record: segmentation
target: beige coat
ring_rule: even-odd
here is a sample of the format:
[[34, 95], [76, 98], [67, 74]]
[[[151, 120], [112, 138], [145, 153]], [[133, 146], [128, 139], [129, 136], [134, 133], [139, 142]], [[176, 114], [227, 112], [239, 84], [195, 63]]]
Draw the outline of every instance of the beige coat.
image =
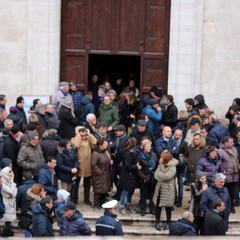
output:
[[[80, 170], [78, 174], [79, 177], [88, 177], [92, 176], [91, 165], [91, 158], [92, 150], [93, 146], [97, 143], [97, 139], [91, 134], [89, 134], [86, 140], [81, 140], [83, 139], [79, 136], [78, 135], [71, 139], [71, 143], [73, 144], [77, 151], [78, 158], [79, 164], [79, 168]], [[79, 129], [84, 127], [79, 126], [75, 128], [75, 132], [78, 132]]]
[[155, 179], [158, 181], [156, 185], [153, 200], [155, 204], [157, 203], [157, 199], [160, 194], [160, 199], [159, 206], [162, 207], [171, 207], [174, 205], [175, 197], [175, 183], [176, 167], [178, 163], [179, 162], [175, 159], [171, 159], [165, 166], [163, 163], [160, 163], [154, 175]]

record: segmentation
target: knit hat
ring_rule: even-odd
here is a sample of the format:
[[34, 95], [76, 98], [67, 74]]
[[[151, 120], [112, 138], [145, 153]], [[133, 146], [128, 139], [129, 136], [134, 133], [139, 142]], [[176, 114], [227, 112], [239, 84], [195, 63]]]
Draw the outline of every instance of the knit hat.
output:
[[119, 125], [114, 128], [114, 131], [124, 131], [125, 133], [126, 129], [125, 126], [122, 124]]
[[190, 126], [193, 125], [198, 124], [196, 123], [200, 124], [200, 120], [197, 118], [192, 118], [190, 122]]
[[209, 154], [214, 151], [217, 152], [218, 151], [216, 146], [210, 146], [207, 150], [207, 154]]
[[1, 168], [3, 168], [8, 167], [11, 163], [12, 165], [12, 160], [8, 158], [3, 158], [1, 161]]
[[196, 173], [196, 178], [198, 181], [201, 177], [206, 176], [206, 173], [200, 170], [197, 170]]
[[16, 100], [16, 104], [20, 103], [24, 103], [24, 100], [22, 96], [19, 96]]
[[69, 210], [76, 210], [76, 204], [75, 204], [72, 202], [68, 202], [64, 207], [63, 205], [63, 209], [64, 211]]

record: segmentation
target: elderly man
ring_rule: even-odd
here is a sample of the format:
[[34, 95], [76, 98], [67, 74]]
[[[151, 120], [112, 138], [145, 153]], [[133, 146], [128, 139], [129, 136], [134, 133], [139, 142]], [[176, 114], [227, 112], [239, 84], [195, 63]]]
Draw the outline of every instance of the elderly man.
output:
[[76, 206], [74, 203], [70, 202], [68, 202], [63, 208], [64, 212], [64, 216], [61, 218], [60, 229], [60, 236], [69, 236], [92, 235], [92, 232], [89, 226], [85, 221], [83, 217], [82, 213], [77, 210], [76, 211]]
[[45, 119], [47, 126], [48, 129], [56, 129], [56, 131], [59, 127], [60, 121], [57, 116], [54, 112], [53, 105], [48, 103], [49, 104], [45, 104], [46, 111], [45, 112]]
[[196, 133], [200, 133], [200, 129], [201, 121], [200, 117], [196, 116], [191, 116], [193, 117], [190, 117], [188, 122], [189, 122], [190, 127], [187, 132], [184, 140], [185, 141], [188, 143], [188, 146], [191, 145], [193, 139], [193, 135]]
[[87, 114], [86, 118], [86, 122], [83, 123], [84, 127], [85, 127], [90, 130], [90, 133], [93, 134], [95, 133], [96, 129], [97, 120], [95, 115], [94, 113], [90, 113], [88, 114]]
[[196, 236], [196, 232], [195, 225], [193, 222], [194, 218], [192, 213], [188, 211], [187, 211], [183, 213], [182, 218], [183, 219], [180, 219], [176, 222], [171, 224], [169, 230], [169, 235], [180, 236]]
[[64, 100], [68, 99], [72, 104], [71, 105], [73, 110], [73, 102], [72, 97], [69, 93], [69, 83], [67, 82], [60, 82], [59, 85], [59, 89], [52, 97], [52, 99], [53, 107], [57, 115], [59, 112], [59, 110], [62, 105], [64, 101]]
[[234, 202], [234, 193], [238, 183], [239, 179], [239, 166], [238, 153], [235, 147], [234, 146], [234, 142], [232, 138], [230, 137], [224, 137], [221, 144], [220, 143], [220, 148], [218, 149], [218, 153], [221, 159], [222, 165], [222, 167], [226, 174], [225, 186], [228, 190], [231, 202], [231, 213], [235, 213]]
[[108, 202], [103, 204], [102, 207], [103, 208], [105, 209], [104, 214], [104, 215], [99, 218], [96, 223], [96, 235], [99, 236], [124, 236], [121, 224], [117, 218], [116, 205], [117, 207], [117, 200], [112, 200]]
[[99, 122], [103, 122], [107, 124], [108, 128], [107, 129], [108, 131], [112, 131], [119, 123], [120, 122], [119, 118], [118, 109], [112, 104], [109, 96], [107, 95], [106, 94], [103, 98], [103, 102], [101, 104], [99, 108], [99, 116], [98, 118]]
[[223, 215], [225, 231], [227, 231], [228, 227], [228, 221], [231, 208], [230, 203], [230, 199], [228, 191], [226, 187], [224, 187], [226, 176], [222, 173], [217, 173], [214, 178], [214, 185], [208, 188], [207, 190], [203, 191], [202, 196], [200, 202], [200, 207], [203, 211], [205, 215], [212, 211], [214, 209], [214, 205], [213, 205], [215, 200], [220, 199], [224, 202], [225, 206], [225, 208], [223, 212]]
[[38, 179], [38, 175], [40, 167], [44, 162], [43, 153], [39, 144], [39, 138], [38, 134], [34, 131], [29, 131], [27, 137], [28, 135], [28, 140], [20, 149], [17, 160], [18, 165], [22, 168], [23, 172], [31, 172], [35, 179]]
[[46, 129], [47, 129], [47, 125], [45, 117], [46, 108], [45, 105], [44, 106], [41, 102], [39, 105], [38, 103], [35, 107], [35, 114], [36, 114], [41, 125]]

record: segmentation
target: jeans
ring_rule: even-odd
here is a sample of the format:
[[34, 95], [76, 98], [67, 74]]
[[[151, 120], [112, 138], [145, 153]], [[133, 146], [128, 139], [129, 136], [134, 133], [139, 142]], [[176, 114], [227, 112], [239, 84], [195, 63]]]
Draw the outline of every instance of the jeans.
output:
[[132, 196], [134, 192], [134, 189], [129, 190], [125, 189], [123, 189], [121, 194], [120, 201], [120, 206], [121, 208], [125, 207], [126, 201], [126, 197], [127, 199], [127, 203], [131, 203], [132, 201]]
[[177, 176], [178, 188], [177, 198], [177, 202], [182, 202], [183, 196], [183, 182], [184, 172], [177, 172]]

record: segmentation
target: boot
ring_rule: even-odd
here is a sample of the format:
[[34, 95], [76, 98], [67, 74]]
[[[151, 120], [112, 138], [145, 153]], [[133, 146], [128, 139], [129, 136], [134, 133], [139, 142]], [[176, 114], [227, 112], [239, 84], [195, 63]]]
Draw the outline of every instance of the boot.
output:
[[171, 222], [171, 207], [165, 207], [166, 214], [166, 218], [167, 218], [165, 226], [164, 225], [163, 230], [168, 230]]
[[160, 207], [156, 207], [155, 210], [155, 227], [157, 231], [161, 231], [160, 220], [161, 208]]

